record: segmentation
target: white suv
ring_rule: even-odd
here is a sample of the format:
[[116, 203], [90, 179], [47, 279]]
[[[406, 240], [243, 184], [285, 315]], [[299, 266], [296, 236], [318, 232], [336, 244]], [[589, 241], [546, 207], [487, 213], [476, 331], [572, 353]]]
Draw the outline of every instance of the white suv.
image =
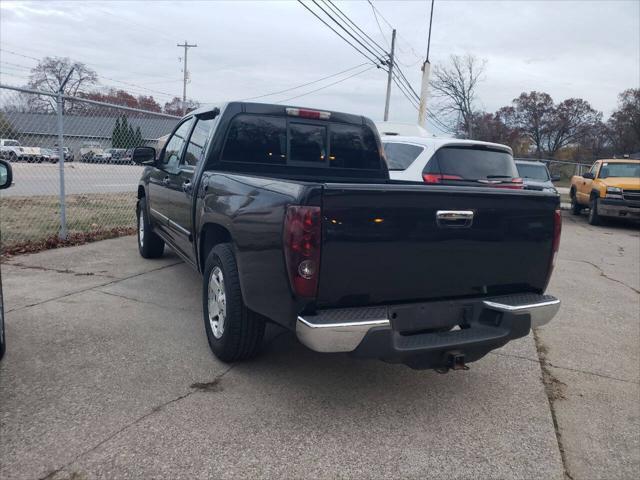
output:
[[485, 185], [506, 188], [523, 188], [522, 180], [518, 174], [511, 148], [505, 145], [480, 141], [449, 138], [427, 137], [390, 135], [381, 137], [390, 173], [392, 179], [422, 182], [430, 184]]

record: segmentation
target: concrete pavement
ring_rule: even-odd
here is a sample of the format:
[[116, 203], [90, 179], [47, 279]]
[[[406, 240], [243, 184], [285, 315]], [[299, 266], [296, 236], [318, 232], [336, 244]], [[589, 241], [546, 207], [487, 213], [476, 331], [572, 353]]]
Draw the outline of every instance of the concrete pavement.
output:
[[[538, 332], [552, 385], [545, 389], [533, 335], [512, 343], [471, 366], [471, 370], [443, 375], [339, 355], [321, 355], [302, 347], [290, 333], [271, 327], [261, 356], [250, 362], [229, 365], [219, 362], [209, 353], [201, 317], [201, 279], [169, 251], [161, 260], [148, 261], [138, 257], [134, 238], [128, 237], [14, 258], [2, 266], [7, 312], [8, 354], [0, 365], [0, 478], [298, 478], [303, 477], [408, 478], [563, 478], [566, 469], [572, 478], [633, 478], [640, 470], [638, 411], [638, 318], [633, 316], [639, 300], [633, 270], [638, 271], [638, 232], [627, 227], [604, 227], [594, 235], [584, 219], [566, 219], [561, 254], [550, 292], [559, 294], [564, 304], [559, 318]], [[616, 309], [605, 329], [600, 327], [607, 308]], [[558, 394], [548, 401], [554, 385]], [[590, 239], [599, 238], [595, 251]], [[587, 258], [595, 267], [577, 260]]]

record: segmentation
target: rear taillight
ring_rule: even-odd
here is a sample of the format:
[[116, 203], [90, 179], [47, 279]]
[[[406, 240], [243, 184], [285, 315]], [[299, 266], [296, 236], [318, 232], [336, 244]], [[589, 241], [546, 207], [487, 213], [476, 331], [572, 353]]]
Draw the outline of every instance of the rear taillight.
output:
[[283, 234], [283, 241], [286, 265], [292, 288], [295, 294], [302, 297], [311, 298], [316, 296], [319, 274], [321, 242], [321, 212], [320, 207], [310, 206], [288, 206], [285, 216]]
[[548, 275], [546, 284], [548, 285], [551, 276], [555, 266], [556, 257], [559, 250], [561, 234], [562, 226], [562, 222], [561, 213], [560, 209], [556, 209], [554, 213], [553, 231], [552, 246], [551, 256], [548, 271]]
[[432, 184], [437, 184], [442, 182], [442, 180], [462, 180], [462, 177], [456, 175], [440, 174], [423, 174], [423, 179], [425, 183]]
[[515, 189], [522, 189], [524, 188], [524, 184], [522, 178], [514, 178], [510, 180], [510, 183], [502, 183], [492, 184], [491, 186], [498, 188]]

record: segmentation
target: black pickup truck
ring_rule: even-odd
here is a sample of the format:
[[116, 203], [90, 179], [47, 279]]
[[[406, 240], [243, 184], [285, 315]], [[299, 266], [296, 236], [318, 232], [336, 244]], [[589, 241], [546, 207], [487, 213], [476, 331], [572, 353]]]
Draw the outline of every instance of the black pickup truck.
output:
[[136, 148], [133, 161], [146, 166], [138, 188], [138, 249], [144, 258], [160, 257], [166, 244], [203, 275], [203, 311], [205, 328], [211, 350], [224, 362], [252, 357], [260, 346], [266, 322], [274, 322], [293, 331], [304, 345], [319, 352], [349, 352], [353, 355], [403, 363], [414, 368], [458, 369], [549, 321], [558, 310], [560, 301], [545, 293], [560, 240], [559, 196], [547, 192], [496, 188], [468, 181], [459, 186], [442, 186], [390, 180], [379, 137], [373, 123], [363, 116], [265, 104], [234, 102], [195, 111], [182, 119], [158, 154], [152, 147]]

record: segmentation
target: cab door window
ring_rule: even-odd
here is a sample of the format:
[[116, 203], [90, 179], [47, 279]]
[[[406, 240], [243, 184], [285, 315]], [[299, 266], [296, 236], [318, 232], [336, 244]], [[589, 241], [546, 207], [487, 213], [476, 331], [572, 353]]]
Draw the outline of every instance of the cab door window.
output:
[[210, 119], [202, 120], [198, 119], [187, 145], [185, 155], [181, 164], [188, 168], [195, 168], [200, 163], [205, 152], [210, 133], [216, 119]]
[[167, 142], [161, 159], [158, 166], [163, 170], [170, 172], [175, 171], [178, 169], [188, 134], [193, 123], [193, 117], [181, 124]]

